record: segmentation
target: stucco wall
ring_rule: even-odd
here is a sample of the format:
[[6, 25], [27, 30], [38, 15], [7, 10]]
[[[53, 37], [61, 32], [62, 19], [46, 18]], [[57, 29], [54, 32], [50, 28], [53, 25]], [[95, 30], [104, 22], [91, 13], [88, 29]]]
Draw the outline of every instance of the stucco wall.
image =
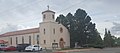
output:
[[[61, 24], [59, 24], [56, 22], [42, 22], [44, 23], [40, 23], [40, 38], [41, 46], [48, 48], [52, 48], [52, 43], [57, 43], [58, 43], [58, 47], [59, 45], [60, 39], [63, 38], [65, 42], [65, 47], [69, 47], [70, 45], [70, 38], [68, 30]], [[60, 29], [61, 27], [63, 30], [63, 31], [61, 34]], [[46, 44], [44, 44], [44, 40], [46, 40]], [[46, 33], [44, 35], [44, 28], [45, 30]], [[54, 30], [55, 28], [55, 32], [54, 34]], [[55, 42], [54, 41], [55, 39]]]
[[[37, 45], [37, 39], [36, 38], [38, 34], [40, 37], [39, 33], [32, 33], [30, 34], [18, 35], [8, 36], [4, 37], [0, 37], [0, 40], [3, 40], [8, 41], [8, 45], [12, 46], [16, 46], [16, 36], [18, 40], [18, 44], [22, 44], [22, 37], [24, 37], [24, 43], [29, 43], [29, 36], [31, 36], [31, 44], [33, 45]], [[11, 42], [11, 37], [12, 39], [12, 45]]]

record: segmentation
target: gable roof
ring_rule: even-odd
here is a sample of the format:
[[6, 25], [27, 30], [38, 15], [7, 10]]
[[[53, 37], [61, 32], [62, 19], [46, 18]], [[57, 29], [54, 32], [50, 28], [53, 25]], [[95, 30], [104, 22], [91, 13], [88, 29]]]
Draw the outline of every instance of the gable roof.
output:
[[3, 36], [9, 36], [18, 35], [27, 34], [34, 33], [38, 33], [39, 32], [39, 28], [32, 28], [32, 29], [20, 30], [18, 31], [8, 32], [0, 35], [0, 37]]

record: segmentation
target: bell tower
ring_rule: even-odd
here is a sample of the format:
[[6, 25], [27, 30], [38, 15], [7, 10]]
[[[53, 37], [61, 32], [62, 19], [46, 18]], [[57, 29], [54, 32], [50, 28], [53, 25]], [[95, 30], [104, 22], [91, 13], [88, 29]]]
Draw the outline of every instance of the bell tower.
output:
[[47, 10], [42, 12], [43, 18], [43, 22], [50, 22], [48, 21], [54, 22], [55, 20], [55, 12], [50, 10], [49, 10], [49, 6], [47, 6], [48, 8]]

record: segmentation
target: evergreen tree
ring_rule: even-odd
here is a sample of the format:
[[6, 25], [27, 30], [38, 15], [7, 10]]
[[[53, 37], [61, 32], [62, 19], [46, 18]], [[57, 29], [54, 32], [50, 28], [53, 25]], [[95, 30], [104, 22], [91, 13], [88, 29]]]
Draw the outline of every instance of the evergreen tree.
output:
[[115, 42], [114, 43], [114, 39], [109, 30], [107, 32], [107, 29], [105, 29], [104, 41], [104, 45], [107, 47], [113, 47]]
[[95, 27], [95, 23], [92, 23], [91, 21], [91, 17], [87, 15], [88, 14], [84, 11], [86, 10], [79, 9], [75, 11], [77, 12], [73, 15], [70, 13], [67, 14], [67, 16], [61, 15], [60, 14], [58, 18], [57, 16], [56, 22], [63, 24], [69, 31], [70, 33], [70, 40], [71, 42], [70, 43], [71, 47], [74, 47], [75, 42], [79, 42], [78, 43], [80, 46], [86, 44], [100, 44], [98, 43], [102, 42], [102, 40], [99, 33]]
[[120, 47], [120, 37], [116, 38], [115, 36], [115, 46]]

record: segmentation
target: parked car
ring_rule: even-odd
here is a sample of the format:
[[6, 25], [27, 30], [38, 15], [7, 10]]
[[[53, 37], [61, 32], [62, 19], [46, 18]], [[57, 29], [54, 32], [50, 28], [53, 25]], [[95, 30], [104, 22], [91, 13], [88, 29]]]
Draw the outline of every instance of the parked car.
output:
[[4, 48], [1, 49], [4, 51], [15, 51], [16, 49], [16, 47], [14, 46], [8, 46]]
[[0, 51], [4, 49], [3, 48], [7, 47], [7, 45], [5, 44], [0, 44]]
[[30, 45], [32, 44], [17, 44], [16, 50], [20, 52], [23, 51], [25, 51], [25, 48]]
[[42, 51], [42, 47], [41, 47], [37, 45], [31, 45], [27, 47], [26, 46], [25, 51]]

